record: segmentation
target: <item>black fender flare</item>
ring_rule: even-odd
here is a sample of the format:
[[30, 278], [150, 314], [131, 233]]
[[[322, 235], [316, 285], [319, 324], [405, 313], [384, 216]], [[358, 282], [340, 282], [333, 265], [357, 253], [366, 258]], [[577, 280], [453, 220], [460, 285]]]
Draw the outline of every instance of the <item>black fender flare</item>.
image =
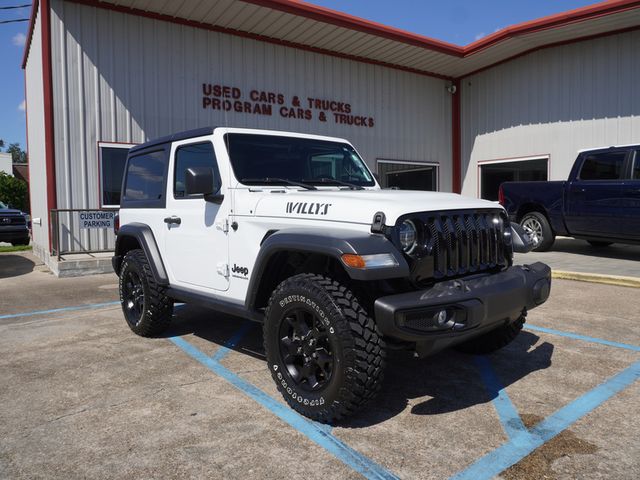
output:
[[169, 285], [169, 280], [155, 238], [151, 229], [148, 225], [141, 223], [133, 222], [122, 226], [119, 230], [116, 239], [115, 254], [112, 261], [114, 269], [118, 274], [123, 258], [126, 252], [125, 247], [126, 239], [130, 238], [134, 238], [144, 252], [150, 265], [154, 279], [159, 285]]
[[[318, 253], [337, 259], [351, 279], [367, 281], [408, 277], [410, 270], [409, 265], [400, 251], [383, 235], [359, 231], [342, 229], [310, 229], [293, 228], [275, 231], [264, 239], [254, 265], [247, 292], [246, 307], [253, 310], [265, 269], [274, 254], [284, 251]], [[342, 254], [355, 254], [364, 255], [389, 253], [395, 258], [397, 265], [372, 269], [359, 269], [346, 266], [341, 260]]]

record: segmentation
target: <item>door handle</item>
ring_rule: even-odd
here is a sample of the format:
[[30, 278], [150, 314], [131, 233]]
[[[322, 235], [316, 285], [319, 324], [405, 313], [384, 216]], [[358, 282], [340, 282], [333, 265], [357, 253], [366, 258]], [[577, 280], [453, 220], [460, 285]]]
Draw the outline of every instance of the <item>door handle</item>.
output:
[[169, 225], [173, 224], [180, 225], [181, 223], [181, 218], [176, 216], [172, 216], [164, 218], [164, 222]]

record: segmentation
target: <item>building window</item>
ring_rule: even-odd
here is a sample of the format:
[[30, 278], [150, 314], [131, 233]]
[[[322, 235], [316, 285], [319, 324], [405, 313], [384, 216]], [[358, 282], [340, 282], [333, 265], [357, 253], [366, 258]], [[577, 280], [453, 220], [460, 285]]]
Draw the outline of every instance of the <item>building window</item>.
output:
[[99, 151], [100, 185], [100, 202], [102, 207], [119, 207], [120, 203], [121, 189], [124, 170], [128, 152], [135, 144], [101, 143], [98, 144]]
[[438, 171], [439, 165], [435, 163], [377, 159], [377, 171], [382, 188], [396, 188], [402, 190], [413, 190], [438, 191]]
[[546, 181], [548, 178], [548, 168], [549, 156], [543, 157], [530, 157], [518, 159], [500, 160], [479, 162], [480, 197], [487, 200], [498, 201], [498, 194], [500, 185], [504, 182], [511, 181]]

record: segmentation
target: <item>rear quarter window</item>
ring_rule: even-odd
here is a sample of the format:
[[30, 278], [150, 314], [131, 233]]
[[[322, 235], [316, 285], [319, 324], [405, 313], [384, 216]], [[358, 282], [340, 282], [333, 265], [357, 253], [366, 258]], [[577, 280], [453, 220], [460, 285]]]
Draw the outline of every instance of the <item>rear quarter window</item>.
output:
[[126, 169], [125, 176], [123, 206], [145, 208], [156, 207], [160, 208], [165, 206], [167, 157], [164, 150], [144, 153], [129, 158]]

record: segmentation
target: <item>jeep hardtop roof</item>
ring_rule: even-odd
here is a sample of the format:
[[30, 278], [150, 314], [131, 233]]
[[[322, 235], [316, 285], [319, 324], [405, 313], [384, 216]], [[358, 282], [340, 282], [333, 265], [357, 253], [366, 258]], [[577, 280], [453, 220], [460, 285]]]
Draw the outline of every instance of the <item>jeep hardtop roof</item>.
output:
[[210, 127], [203, 127], [189, 130], [161, 137], [156, 139], [150, 140], [142, 144], [133, 147], [128, 151], [131, 153], [151, 147], [176, 141], [189, 139], [212, 134], [216, 127]]
[[266, 135], [272, 134], [275, 135], [285, 135], [290, 134], [300, 138], [307, 138], [319, 140], [334, 141], [349, 143], [349, 141], [344, 138], [310, 134], [308, 133], [274, 130], [266, 129], [260, 129], [241, 127], [230, 127], [210, 126], [185, 131], [157, 138], [135, 146], [130, 149], [129, 153], [135, 153], [149, 148], [171, 143], [175, 141], [185, 140], [213, 134], [214, 130], [218, 128], [227, 128], [236, 130], [240, 133], [258, 133]]

